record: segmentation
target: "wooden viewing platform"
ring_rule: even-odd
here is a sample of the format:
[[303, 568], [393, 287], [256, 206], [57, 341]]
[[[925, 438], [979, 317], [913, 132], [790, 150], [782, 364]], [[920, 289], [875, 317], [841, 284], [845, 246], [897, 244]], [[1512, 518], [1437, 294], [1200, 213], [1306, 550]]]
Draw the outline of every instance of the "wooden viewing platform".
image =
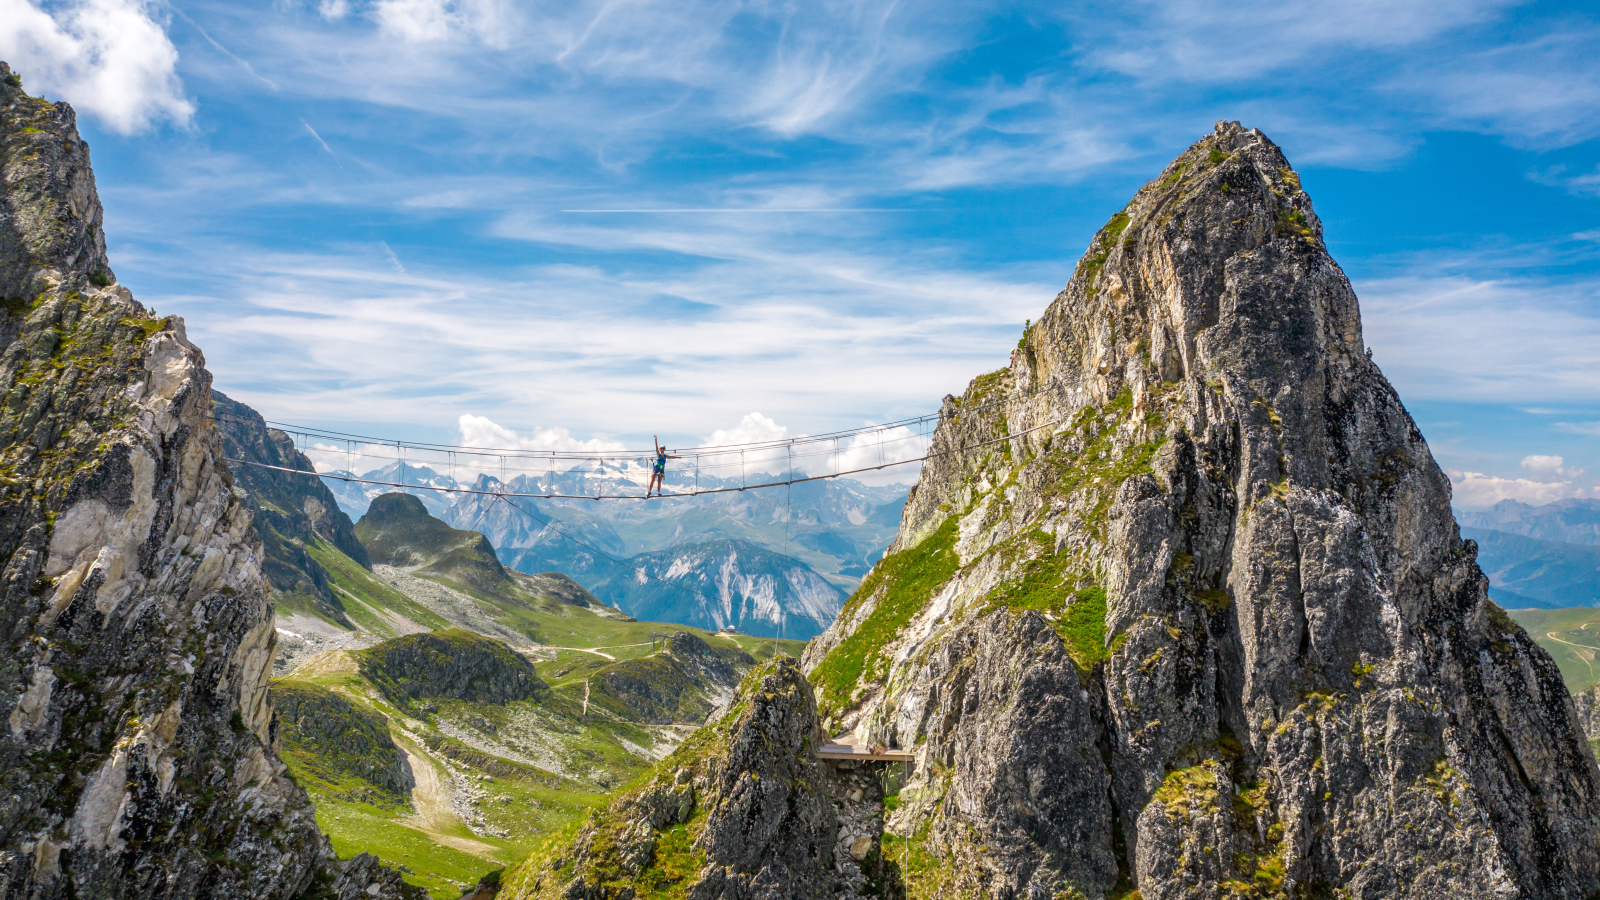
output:
[[848, 761], [861, 762], [905, 762], [914, 760], [913, 754], [898, 750], [875, 750], [860, 745], [851, 731], [834, 737], [817, 751], [817, 757], [822, 760], [832, 762]]

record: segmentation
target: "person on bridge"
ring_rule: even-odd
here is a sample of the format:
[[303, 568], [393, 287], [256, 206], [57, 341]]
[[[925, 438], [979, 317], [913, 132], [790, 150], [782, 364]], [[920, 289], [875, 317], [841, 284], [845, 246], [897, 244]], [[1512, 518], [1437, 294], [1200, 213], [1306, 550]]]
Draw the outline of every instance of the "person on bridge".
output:
[[647, 489], [647, 499], [650, 495], [652, 489], [659, 498], [661, 493], [667, 459], [679, 459], [680, 457], [667, 454], [666, 448], [659, 444], [659, 436], [653, 436], [653, 441], [657, 449], [657, 455], [654, 465], [650, 483]]

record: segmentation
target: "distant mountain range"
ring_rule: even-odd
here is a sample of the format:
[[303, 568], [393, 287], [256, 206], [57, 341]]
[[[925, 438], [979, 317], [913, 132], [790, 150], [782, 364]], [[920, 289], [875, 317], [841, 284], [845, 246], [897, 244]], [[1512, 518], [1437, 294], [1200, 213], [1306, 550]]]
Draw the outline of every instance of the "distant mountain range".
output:
[[1475, 540], [1479, 546], [1478, 563], [1490, 580], [1490, 597], [1507, 609], [1550, 609], [1600, 606], [1600, 500], [1569, 499], [1538, 506], [1507, 500], [1483, 511], [1455, 511], [1463, 537]]
[[805, 640], [823, 631], [833, 620], [847, 597], [843, 592], [800, 561], [743, 540], [723, 539], [693, 544], [685, 544], [633, 556], [627, 562], [628, 567], [590, 585], [591, 590], [638, 618], [679, 623], [710, 629], [732, 626], [742, 633]]
[[[641, 495], [641, 470], [627, 466], [595, 466], [535, 475], [523, 474], [504, 482], [484, 474], [467, 484], [425, 466], [392, 463], [386, 467], [350, 477], [415, 486], [411, 489], [340, 481], [345, 471], [325, 473], [324, 481], [348, 516], [359, 519], [376, 496], [400, 489], [419, 498], [430, 513], [454, 527], [484, 533], [506, 564], [522, 572], [560, 571], [592, 589], [603, 581], [614, 581], [625, 572], [612, 561], [689, 544], [738, 539], [799, 560], [846, 593], [854, 589], [881, 554], [898, 526], [907, 491], [905, 486], [874, 487], [849, 479], [828, 479], [785, 487], [667, 499], [648, 503], [519, 497], [506, 499], [480, 494], [452, 494], [426, 488], [467, 488], [478, 491], [615, 497]], [[740, 486], [741, 481], [669, 472], [667, 491]], [[750, 473], [747, 484], [782, 480], [778, 473]]]
[[1463, 527], [1462, 536], [1477, 541], [1479, 546], [1478, 563], [1490, 580], [1492, 598], [1505, 608], [1555, 608], [1600, 606], [1600, 546], [1546, 541], [1506, 532]]
[[1457, 512], [1459, 524], [1475, 529], [1491, 530], [1560, 543], [1586, 545], [1600, 545], [1600, 499], [1566, 499], [1539, 506], [1533, 506], [1513, 500], [1504, 500], [1485, 511]]

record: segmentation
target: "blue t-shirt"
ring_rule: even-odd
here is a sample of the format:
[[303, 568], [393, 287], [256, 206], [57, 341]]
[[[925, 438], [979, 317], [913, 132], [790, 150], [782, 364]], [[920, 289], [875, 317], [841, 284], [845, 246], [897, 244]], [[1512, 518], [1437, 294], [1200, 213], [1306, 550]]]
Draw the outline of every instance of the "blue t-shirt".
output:
[[666, 454], [659, 454], [655, 463], [655, 471], [664, 471], [667, 458]]

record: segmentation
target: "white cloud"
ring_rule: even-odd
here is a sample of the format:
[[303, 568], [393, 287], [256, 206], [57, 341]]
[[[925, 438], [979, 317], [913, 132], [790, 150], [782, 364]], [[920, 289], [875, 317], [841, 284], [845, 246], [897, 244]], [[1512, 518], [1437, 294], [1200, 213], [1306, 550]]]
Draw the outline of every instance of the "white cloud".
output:
[[[1600, 167], [1587, 174], [1571, 175], [1566, 167], [1558, 165], [1545, 170], [1537, 170], [1529, 174], [1531, 178], [1540, 183], [1564, 188], [1575, 195], [1600, 196]], [[1600, 241], [1600, 230], [1592, 230], [1572, 234], [1573, 239], [1588, 241]]]
[[1561, 422], [1554, 425], [1557, 429], [1571, 433], [1600, 436], [1600, 422]]
[[1502, 500], [1510, 499], [1534, 505], [1539, 505], [1570, 497], [1594, 496], [1594, 488], [1575, 487], [1571, 481], [1544, 482], [1521, 478], [1509, 479], [1470, 471], [1447, 469], [1446, 474], [1450, 477], [1453, 487], [1453, 501], [1456, 506], [1466, 508], [1478, 508], [1490, 506]]
[[[850, 472], [867, 469], [880, 470], [887, 481], [906, 481], [914, 477], [921, 467], [919, 463], [889, 465], [919, 458], [926, 454], [931, 441], [927, 436], [902, 425], [876, 429], [853, 436], [845, 448], [829, 455], [821, 471]], [[866, 472], [851, 477], [868, 478]]]
[[757, 411], [744, 416], [739, 425], [730, 429], [719, 429], [702, 439], [707, 448], [755, 445], [741, 453], [697, 453], [694, 457], [704, 472], [728, 479], [759, 472], [776, 473], [792, 471], [811, 476], [851, 473], [850, 477], [871, 483], [905, 482], [915, 477], [921, 464], [889, 465], [916, 460], [926, 453], [930, 439], [903, 425], [875, 427], [870, 422], [859, 432], [836, 438], [791, 433], [789, 429]]
[[772, 442], [786, 440], [789, 436], [788, 428], [781, 425], [759, 412], [752, 412], [745, 415], [736, 427], [729, 429], [719, 429], [704, 437], [704, 446], [709, 448], [722, 446]]
[[0, 53], [24, 79], [29, 92], [65, 99], [80, 111], [96, 116], [110, 129], [127, 135], [142, 131], [163, 120], [182, 126], [190, 123], [196, 108], [185, 96], [176, 69], [179, 54], [154, 16], [155, 5], [139, 0], [77, 0], [58, 6], [42, 7], [29, 0], [0, 0]]
[[1186, 80], [1216, 82], [1251, 78], [1292, 65], [1301, 65], [1339, 50], [1399, 47], [1428, 41], [1451, 29], [1487, 20], [1518, 0], [1467, 0], [1443, 4], [1426, 0], [1347, 0], [1335, 4], [1318, 0], [1245, 0], [1224, 4], [1198, 0], [1137, 0], [1122, 7], [1131, 19], [1128, 27], [1107, 28], [1103, 20], [1089, 18], [1106, 13], [1102, 5], [1067, 6], [1072, 17], [1093, 36], [1090, 55], [1106, 68], [1155, 81]]
[[458, 420], [461, 447], [507, 449], [541, 452], [612, 454], [628, 450], [627, 446], [619, 441], [596, 437], [585, 439], [574, 438], [565, 427], [535, 428], [531, 437], [526, 437], [483, 416], [464, 414]]
[[1545, 455], [1530, 455], [1523, 458], [1520, 463], [1521, 467], [1537, 474], [1548, 476], [1574, 476], [1582, 474], [1584, 470], [1580, 469], [1569, 469], [1565, 463], [1565, 459], [1561, 456]]
[[[1418, 92], [1431, 97], [1439, 106], [1431, 114], [1439, 121], [1456, 127], [1465, 124], [1502, 135], [1512, 144], [1542, 150], [1588, 140], [1600, 134], [1600, 59], [1592, 50], [1600, 40], [1600, 27], [1560, 29], [1517, 44], [1504, 44], [1478, 53], [1453, 55], [1444, 66], [1429, 60], [1396, 80], [1395, 89]], [[1600, 179], [1593, 175], [1576, 177], [1570, 187], [1575, 193], [1592, 193], [1600, 188]]]

